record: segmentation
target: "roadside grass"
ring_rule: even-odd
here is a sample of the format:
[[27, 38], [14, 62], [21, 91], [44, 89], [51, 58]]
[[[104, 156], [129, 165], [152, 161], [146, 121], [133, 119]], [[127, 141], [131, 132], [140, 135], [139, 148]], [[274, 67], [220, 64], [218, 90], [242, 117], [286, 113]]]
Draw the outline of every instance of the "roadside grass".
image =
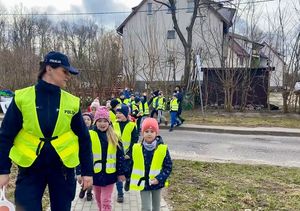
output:
[[186, 121], [185, 123], [195, 124], [214, 125], [235, 126], [256, 127], [260, 126], [271, 127], [275, 127], [296, 128], [300, 128], [299, 119], [300, 121], [300, 115], [296, 114], [281, 114], [269, 112], [253, 113], [246, 112], [242, 113], [230, 113], [222, 112], [224, 113], [210, 112], [205, 112], [204, 119], [201, 113], [200, 109], [194, 109], [196, 110], [183, 111], [182, 115]]
[[175, 211], [221, 210], [300, 210], [300, 168], [290, 168], [262, 165], [245, 165], [225, 163], [212, 163], [192, 161], [174, 160], [173, 171], [170, 180], [170, 187], [164, 190], [164, 197], [171, 209]]
[[[6, 198], [10, 201], [14, 203], [15, 203], [14, 196], [15, 186], [15, 182], [17, 177], [18, 171], [17, 166], [13, 164], [11, 169], [10, 180], [8, 185], [6, 189]], [[48, 188], [46, 188], [42, 201], [43, 210], [46, 211], [47, 209], [50, 205], [49, 195]]]

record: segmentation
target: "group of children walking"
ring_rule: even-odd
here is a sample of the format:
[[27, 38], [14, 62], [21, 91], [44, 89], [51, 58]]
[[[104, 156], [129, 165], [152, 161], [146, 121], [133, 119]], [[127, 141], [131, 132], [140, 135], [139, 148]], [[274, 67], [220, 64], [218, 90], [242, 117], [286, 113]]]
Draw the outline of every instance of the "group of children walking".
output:
[[[120, 93], [120, 96], [118, 97], [113, 96], [110, 101], [113, 105], [117, 105], [118, 103], [128, 105], [130, 109], [130, 119], [135, 122], [137, 126], [137, 129], [140, 133], [140, 128], [144, 118], [149, 117], [156, 118], [159, 124], [164, 123], [167, 127], [168, 121], [165, 115], [166, 111], [170, 111], [170, 126], [169, 131], [173, 131], [175, 126], [180, 126], [185, 120], [181, 116], [182, 109], [183, 95], [180, 86], [176, 86], [176, 87], [172, 95], [171, 99], [166, 98], [161, 90], [152, 91], [149, 101], [146, 93], [141, 94], [137, 92], [133, 93], [133, 91], [130, 93], [124, 91]], [[129, 95], [131, 97], [125, 97]]]
[[[168, 178], [172, 170], [172, 161], [167, 146], [159, 135], [159, 128], [157, 119], [149, 117], [149, 108], [142, 102], [134, 97], [135, 107], [131, 108], [116, 99], [112, 99], [109, 104], [110, 109], [104, 106], [100, 106], [99, 101], [95, 101], [90, 113], [83, 113], [83, 118], [89, 130], [91, 139], [94, 165], [93, 186], [93, 190], [99, 210], [104, 211], [112, 210], [111, 203], [113, 189], [115, 182], [118, 194], [117, 202], [122, 203], [124, 199], [123, 189], [126, 191], [140, 191], [142, 206], [142, 210], [160, 210], [161, 189], [168, 185]], [[92, 200], [92, 190], [81, 190], [79, 195], [80, 199], [84, 197], [86, 191], [87, 200]], [[130, 119], [129, 113], [140, 107], [135, 115], [140, 118], [140, 126], [137, 125], [137, 119]], [[80, 165], [75, 172], [78, 174], [78, 182], [81, 183], [80, 170]], [[141, 139], [139, 142], [139, 131], [141, 131]]]

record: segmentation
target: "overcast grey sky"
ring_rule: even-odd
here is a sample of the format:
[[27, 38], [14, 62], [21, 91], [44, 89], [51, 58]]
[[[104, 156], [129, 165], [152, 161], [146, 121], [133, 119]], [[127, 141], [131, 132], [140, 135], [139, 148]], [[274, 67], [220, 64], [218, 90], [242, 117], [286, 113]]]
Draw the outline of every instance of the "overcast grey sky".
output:
[[[137, 6], [142, 0], [50, 0], [0, 0], [0, 5], [5, 8], [8, 13], [13, 13], [15, 7], [21, 5], [26, 8], [30, 11], [33, 9], [38, 12], [57, 13], [67, 13], [90, 12], [130, 12], [132, 7]], [[268, 17], [273, 17], [271, 18], [275, 23], [279, 0], [274, 0], [274, 1], [259, 3], [255, 4], [257, 13], [261, 13], [259, 20], [259, 24], [262, 29], [264, 27]], [[294, 7], [298, 7], [300, 10], [300, 0], [281, 0], [282, 7], [284, 12], [286, 12], [289, 17], [287, 23], [291, 27], [300, 23], [300, 17], [299, 10], [297, 13]], [[123, 14], [106, 14], [90, 16], [88, 17], [95, 19], [99, 22], [104, 25], [109, 25], [114, 27], [120, 24], [130, 13], [125, 13]], [[266, 0], [242, 0], [243, 2], [264, 1]], [[63, 16], [51, 17], [59, 20], [66, 18]], [[77, 16], [73, 15], [75, 17], [69, 16], [67, 17], [76, 20]], [[240, 0], [233, 0], [234, 3]], [[241, 7], [245, 7], [245, 4], [242, 4]]]

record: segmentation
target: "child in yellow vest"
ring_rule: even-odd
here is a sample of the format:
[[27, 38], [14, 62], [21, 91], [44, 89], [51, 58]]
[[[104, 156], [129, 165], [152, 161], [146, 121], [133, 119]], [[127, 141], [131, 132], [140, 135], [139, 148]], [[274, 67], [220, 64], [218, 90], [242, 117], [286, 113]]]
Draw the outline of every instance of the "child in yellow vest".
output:
[[[136, 129], [136, 126], [134, 122], [129, 121], [128, 117], [129, 113], [129, 107], [126, 105], [122, 104], [116, 108], [116, 116], [117, 120], [113, 125], [113, 127], [115, 131], [121, 138], [125, 154], [125, 171], [126, 181], [124, 189], [127, 191], [129, 190], [129, 182], [130, 174], [129, 170], [131, 163], [131, 152], [133, 144], [137, 143], [138, 139], [138, 133]], [[117, 188], [118, 195], [117, 198], [117, 202], [122, 203], [124, 202], [123, 184], [122, 182], [116, 182]]]
[[103, 106], [98, 108], [95, 114], [94, 121], [95, 126], [94, 129], [89, 131], [91, 136], [93, 156], [94, 164], [93, 187], [95, 197], [99, 210], [112, 211], [111, 201], [114, 184], [118, 181], [125, 181], [124, 170], [124, 153], [122, 145], [117, 135], [110, 124], [109, 112], [107, 108]]
[[116, 111], [118, 104], [119, 106], [119, 101], [116, 99], [112, 99], [110, 102], [110, 109], [109, 113], [111, 122], [114, 123], [116, 122]]
[[132, 167], [130, 183], [130, 190], [135, 190], [140, 191], [142, 206], [142, 210], [151, 210], [156, 211], [160, 210], [161, 190], [164, 187], [169, 185], [167, 180], [172, 170], [172, 161], [166, 144], [164, 144], [162, 138], [158, 135], [159, 131], [159, 127], [156, 119], [152, 118], [146, 118], [142, 124], [142, 131], [143, 139], [141, 143], [134, 144], [132, 151], [133, 166]]

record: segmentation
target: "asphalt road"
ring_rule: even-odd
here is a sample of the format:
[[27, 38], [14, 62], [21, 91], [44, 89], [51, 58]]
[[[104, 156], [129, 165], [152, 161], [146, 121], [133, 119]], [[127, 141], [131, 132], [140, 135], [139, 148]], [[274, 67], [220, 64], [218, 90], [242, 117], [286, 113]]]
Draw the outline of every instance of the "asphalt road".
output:
[[248, 164], [266, 164], [284, 166], [300, 167], [300, 141], [299, 137], [262, 136], [225, 134], [219, 133], [210, 133], [187, 131], [176, 131], [170, 132], [166, 130], [161, 130], [160, 133], [164, 141], [168, 144], [171, 155], [173, 158], [182, 159], [219, 162], [247, 163]]

